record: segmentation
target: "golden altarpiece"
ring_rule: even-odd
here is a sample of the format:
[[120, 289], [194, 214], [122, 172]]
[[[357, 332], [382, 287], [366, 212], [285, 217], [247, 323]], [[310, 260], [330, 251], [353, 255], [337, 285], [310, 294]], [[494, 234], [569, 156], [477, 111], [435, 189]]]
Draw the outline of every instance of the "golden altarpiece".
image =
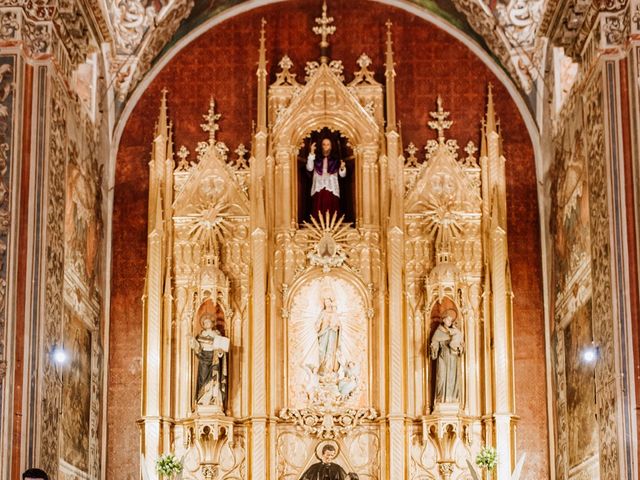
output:
[[[171, 451], [184, 462], [184, 479], [283, 479], [316, 478], [310, 473], [326, 454], [336, 466], [330, 478], [391, 479], [469, 479], [468, 463], [484, 445], [495, 445], [500, 460], [492, 479], [508, 480], [515, 455], [515, 428], [510, 275], [507, 252], [505, 167], [490, 89], [486, 117], [482, 123], [479, 161], [471, 141], [460, 156], [457, 140], [445, 138], [451, 121], [439, 97], [429, 125], [436, 137], [427, 141], [425, 157], [419, 162], [413, 143], [404, 151], [395, 112], [395, 76], [390, 23], [387, 33], [384, 83], [378, 83], [369, 67], [373, 61], [363, 53], [352, 81], [345, 83], [342, 62], [328, 58], [328, 38], [335, 28], [325, 9], [314, 30], [321, 38], [321, 59], [307, 63], [304, 84], [296, 79], [290, 58], [283, 57], [274, 84], [267, 84], [265, 25], [261, 34], [257, 80], [258, 109], [251, 152], [239, 147], [234, 158], [215, 135], [222, 121], [213, 101], [201, 127], [209, 137], [198, 145], [193, 160], [186, 146], [174, 149], [171, 124], [163, 96], [150, 161], [147, 274], [144, 296], [144, 346], [141, 460], [144, 477], [154, 477], [158, 455]], [[335, 214], [299, 222], [299, 160], [311, 134], [325, 129], [345, 138], [352, 153], [349, 174], [353, 182], [354, 222], [343, 221]]]

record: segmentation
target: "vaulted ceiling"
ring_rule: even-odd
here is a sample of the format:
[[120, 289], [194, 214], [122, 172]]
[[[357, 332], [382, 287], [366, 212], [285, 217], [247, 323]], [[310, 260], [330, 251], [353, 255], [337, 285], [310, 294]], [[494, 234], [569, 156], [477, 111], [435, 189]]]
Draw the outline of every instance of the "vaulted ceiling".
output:
[[[158, 59], [175, 43], [208, 20], [242, 4], [246, 7], [266, 3], [252, 0], [101, 0], [111, 39], [110, 70], [114, 75], [114, 82], [119, 102], [125, 102], [135, 87]], [[375, 0], [395, 5], [417, 7], [441, 18], [487, 50], [509, 74], [524, 94], [529, 93], [537, 76], [542, 48], [538, 48], [540, 40], [538, 32], [543, 16], [544, 0]], [[318, 1], [310, 0], [310, 9], [317, 6]]]

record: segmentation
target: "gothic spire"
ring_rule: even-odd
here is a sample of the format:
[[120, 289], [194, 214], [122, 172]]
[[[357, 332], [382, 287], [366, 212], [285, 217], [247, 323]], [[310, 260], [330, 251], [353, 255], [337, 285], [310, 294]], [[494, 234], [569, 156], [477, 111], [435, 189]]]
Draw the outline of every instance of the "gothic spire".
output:
[[392, 22], [388, 19], [386, 23], [387, 29], [386, 52], [386, 61], [385, 65], [386, 69], [385, 73], [386, 81], [386, 97], [387, 131], [397, 131], [395, 104], [395, 78], [396, 74], [394, 68], [394, 59], [391, 25], [392, 27]]
[[492, 132], [497, 132], [497, 128], [495, 112], [493, 98], [492, 90], [493, 88], [491, 83], [489, 83], [488, 88], [488, 97], [486, 119], [486, 133], [488, 134]]
[[267, 80], [265, 34], [266, 19], [262, 18], [261, 23], [259, 55], [259, 60], [257, 72], [258, 82], [257, 101], [258, 105], [257, 118], [257, 131], [262, 132], [266, 132], [267, 128], [266, 121], [267, 113]]

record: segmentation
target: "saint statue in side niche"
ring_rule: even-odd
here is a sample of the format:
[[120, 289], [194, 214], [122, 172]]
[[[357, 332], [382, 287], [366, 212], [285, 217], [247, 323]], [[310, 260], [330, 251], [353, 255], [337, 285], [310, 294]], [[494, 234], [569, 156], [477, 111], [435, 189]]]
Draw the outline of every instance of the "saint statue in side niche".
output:
[[216, 411], [223, 412], [226, 403], [228, 383], [227, 358], [229, 347], [229, 339], [220, 334], [219, 330], [213, 328], [213, 318], [209, 315], [205, 315], [201, 320], [202, 330], [197, 337], [191, 337], [191, 347], [194, 351], [198, 360], [196, 392], [196, 401], [199, 406], [214, 406]]
[[311, 186], [312, 208], [311, 215], [317, 218], [324, 215], [328, 212], [331, 216], [336, 212], [342, 214], [340, 207], [340, 187], [338, 177], [342, 178], [346, 177], [347, 173], [345, 161], [337, 156], [336, 152], [333, 148], [331, 139], [327, 137], [322, 139], [319, 151], [317, 151], [315, 142], [311, 145], [310, 152], [307, 158], [306, 168], [308, 172], [313, 172], [312, 187]]
[[339, 448], [335, 442], [331, 441], [321, 442], [316, 448], [316, 456], [320, 461], [310, 466], [301, 476], [299, 480], [358, 480], [358, 475], [354, 473], [347, 474], [343, 468], [338, 464], [333, 462], [339, 452]]
[[340, 366], [338, 353], [339, 349], [340, 333], [341, 328], [339, 316], [334, 299], [330, 296], [326, 296], [323, 300], [323, 308], [318, 317], [316, 324], [316, 329], [318, 341], [319, 358], [318, 371], [318, 375], [323, 376], [327, 374], [331, 374], [338, 371]]
[[455, 403], [460, 401], [461, 379], [460, 359], [464, 349], [463, 333], [454, 323], [458, 313], [454, 309], [448, 309], [443, 315], [441, 323], [433, 334], [430, 344], [430, 353], [431, 359], [436, 361], [435, 374], [435, 403]]

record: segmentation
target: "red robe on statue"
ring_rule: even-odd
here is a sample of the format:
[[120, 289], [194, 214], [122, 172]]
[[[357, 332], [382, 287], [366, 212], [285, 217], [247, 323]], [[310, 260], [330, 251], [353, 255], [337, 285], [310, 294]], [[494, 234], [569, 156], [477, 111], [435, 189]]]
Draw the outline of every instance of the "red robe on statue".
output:
[[331, 217], [336, 212], [340, 212], [340, 199], [332, 193], [325, 189], [323, 189], [312, 196], [312, 215], [317, 218], [325, 215], [325, 212], [328, 212]]
[[328, 212], [331, 216], [336, 212], [340, 213], [340, 196], [338, 176], [342, 177], [346, 177], [346, 168], [339, 164], [339, 160], [326, 157], [316, 159], [315, 155], [310, 154], [307, 161], [307, 170], [313, 173], [313, 179], [311, 192], [312, 200], [312, 216], [318, 218], [325, 215]]

